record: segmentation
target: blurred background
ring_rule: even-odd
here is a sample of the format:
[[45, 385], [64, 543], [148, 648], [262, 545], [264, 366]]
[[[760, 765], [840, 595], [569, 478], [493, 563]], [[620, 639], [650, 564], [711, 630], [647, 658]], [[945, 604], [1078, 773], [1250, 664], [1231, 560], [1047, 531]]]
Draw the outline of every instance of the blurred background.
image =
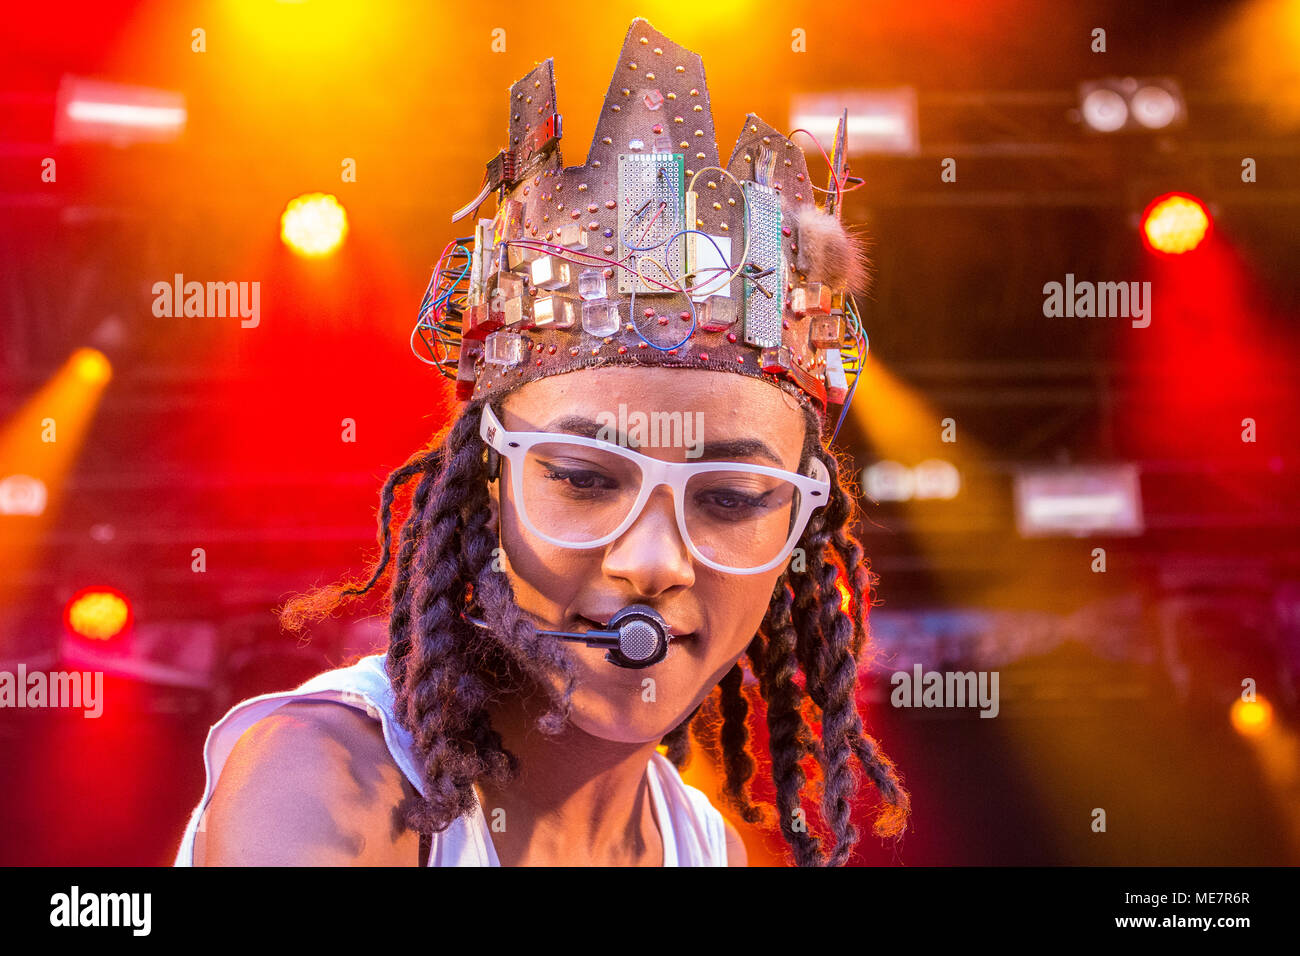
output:
[[[862, 864], [1294, 864], [1300, 861], [1300, 548], [1296, 442], [1300, 435], [1300, 2], [1158, 4], [911, 0], [844, 7], [746, 2], [546, 5], [235, 0], [219, 3], [39, 3], [8, 10], [0, 59], [0, 671], [81, 669], [105, 672], [103, 716], [48, 709], [0, 709], [0, 864], [169, 864], [203, 785], [206, 729], [237, 700], [295, 684], [384, 644], [384, 621], [365, 613], [324, 621], [306, 640], [280, 632], [271, 611], [290, 595], [362, 570], [376, 554], [374, 518], [382, 478], [443, 425], [456, 406], [448, 384], [412, 356], [408, 338], [434, 261], [461, 228], [449, 216], [478, 191], [484, 163], [506, 143], [506, 90], [537, 61], [554, 56], [566, 164], [582, 163], [623, 36], [636, 15], [702, 55], [724, 158], [750, 110], [780, 129], [809, 128], [828, 150], [836, 116], [849, 108], [849, 165], [865, 183], [845, 197], [845, 216], [870, 236], [874, 283], [857, 295], [872, 347], [840, 438], [866, 497], [860, 534], [880, 583], [871, 619], [878, 656], [861, 683], [867, 726], [902, 769], [914, 800], [913, 827], [898, 848], [866, 835], [854, 860]], [[891, 673], [923, 670], [999, 672], [1000, 712], [891, 707]], [[155, 315], [153, 284], [184, 281], [260, 282], [260, 321]], [[1045, 283], [1151, 282], [1151, 320], [1044, 315]], [[753, 864], [777, 860], [780, 838], [741, 824]], [[685, 778], [714, 794], [710, 762], [697, 756]], [[801, 139], [816, 179], [827, 174], [820, 153]]]

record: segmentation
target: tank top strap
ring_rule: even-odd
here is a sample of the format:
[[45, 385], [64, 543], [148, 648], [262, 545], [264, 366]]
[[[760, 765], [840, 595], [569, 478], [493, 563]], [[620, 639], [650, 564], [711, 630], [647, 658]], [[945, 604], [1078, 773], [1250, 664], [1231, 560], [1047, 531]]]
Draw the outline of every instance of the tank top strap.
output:
[[702, 791], [684, 782], [674, 764], [656, 750], [652, 754], [648, 769], [649, 784], [664, 843], [665, 866], [727, 866], [726, 826], [724, 818]]

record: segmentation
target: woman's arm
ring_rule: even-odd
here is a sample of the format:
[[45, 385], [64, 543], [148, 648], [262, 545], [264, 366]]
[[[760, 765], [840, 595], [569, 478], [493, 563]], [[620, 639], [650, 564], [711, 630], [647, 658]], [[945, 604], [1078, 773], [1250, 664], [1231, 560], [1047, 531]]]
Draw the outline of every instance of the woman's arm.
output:
[[724, 820], [726, 826], [727, 848], [727, 866], [747, 867], [747, 852], [743, 841], [739, 833], [729, 820]]
[[293, 701], [252, 726], [240, 738], [225, 764], [195, 840], [194, 865], [281, 866], [416, 865], [418, 856], [418, 836], [400, 823], [395, 809], [414, 791], [387, 751], [380, 724], [352, 708], [331, 702]]

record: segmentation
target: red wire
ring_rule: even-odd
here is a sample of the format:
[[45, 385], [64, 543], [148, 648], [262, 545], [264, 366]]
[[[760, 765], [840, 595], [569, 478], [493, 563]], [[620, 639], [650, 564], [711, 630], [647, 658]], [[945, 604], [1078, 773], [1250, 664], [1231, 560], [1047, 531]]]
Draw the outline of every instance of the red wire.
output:
[[642, 243], [660, 214], [664, 209], [667, 203], [661, 202], [655, 214], [647, 225], [642, 235], [638, 240], [638, 243]]
[[806, 129], [800, 128], [792, 131], [786, 138], [791, 140], [796, 133], [803, 133], [814, 141], [827, 165], [832, 179], [835, 183], [836, 189], [836, 209], [841, 206], [843, 194], [843, 183], [840, 177], [836, 175], [834, 168], [829, 157], [818, 139]]

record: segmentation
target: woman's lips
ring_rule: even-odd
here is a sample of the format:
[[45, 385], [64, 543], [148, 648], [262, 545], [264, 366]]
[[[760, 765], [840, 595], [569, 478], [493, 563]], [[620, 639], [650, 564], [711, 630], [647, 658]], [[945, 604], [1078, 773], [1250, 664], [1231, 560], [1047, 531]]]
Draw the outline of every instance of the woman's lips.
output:
[[[575, 615], [575, 621], [579, 626], [576, 630], [609, 630], [608, 624], [583, 615]], [[680, 633], [670, 624], [667, 632], [671, 641], [690, 639], [696, 636], [696, 631]]]

